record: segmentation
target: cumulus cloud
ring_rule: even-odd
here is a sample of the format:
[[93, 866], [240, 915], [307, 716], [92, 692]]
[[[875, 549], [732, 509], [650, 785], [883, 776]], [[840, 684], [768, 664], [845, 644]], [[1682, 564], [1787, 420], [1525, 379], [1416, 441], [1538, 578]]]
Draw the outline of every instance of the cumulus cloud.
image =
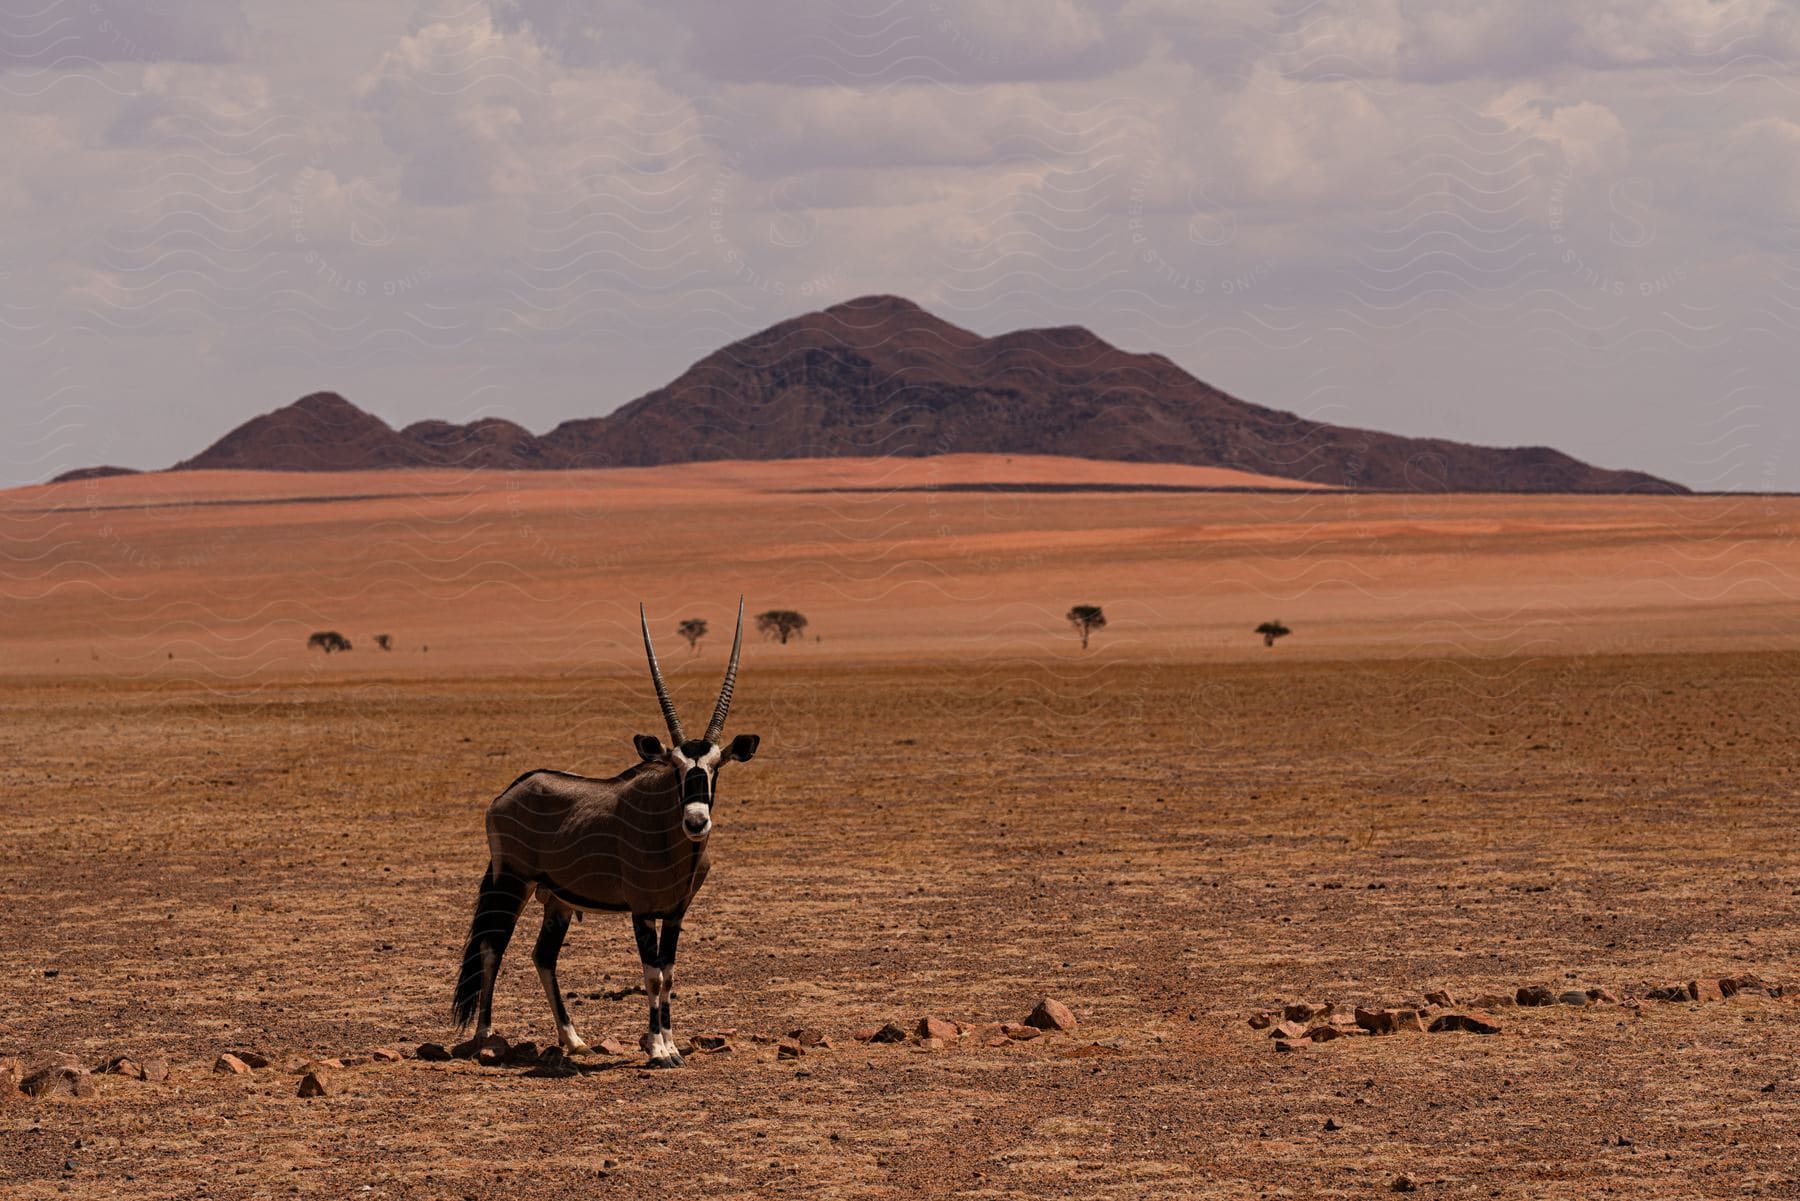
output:
[[0, 0], [0, 70], [25, 68], [75, 70], [98, 63], [224, 62], [239, 58], [247, 45], [250, 29], [238, 0]]

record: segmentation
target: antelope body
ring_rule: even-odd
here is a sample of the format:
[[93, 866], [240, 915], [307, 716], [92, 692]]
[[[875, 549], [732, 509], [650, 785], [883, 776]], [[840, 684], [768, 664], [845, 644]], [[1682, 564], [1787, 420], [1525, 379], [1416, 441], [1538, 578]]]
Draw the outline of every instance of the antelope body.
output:
[[730, 705], [741, 648], [742, 600], [730, 662], [710, 726], [702, 739], [686, 738], [659, 668], [641, 606], [640, 617], [649, 667], [673, 744], [667, 747], [650, 734], [633, 738], [641, 762], [607, 780], [542, 769], [522, 775], [491, 803], [486, 819], [490, 858], [465, 950], [453, 1010], [459, 1029], [474, 1019], [478, 1038], [491, 1033], [493, 988], [501, 960], [523, 907], [535, 895], [543, 902], [544, 918], [532, 956], [556, 1020], [561, 1048], [573, 1055], [588, 1047], [572, 1026], [556, 977], [557, 960], [572, 917], [584, 912], [625, 912], [631, 915], [649, 1002], [649, 1030], [642, 1042], [653, 1066], [680, 1066], [682, 1060], [670, 1032], [672, 973], [683, 916], [711, 868], [709, 840], [719, 767], [728, 761], [749, 761], [760, 743], [756, 735], [739, 735], [722, 747], [719, 741]]

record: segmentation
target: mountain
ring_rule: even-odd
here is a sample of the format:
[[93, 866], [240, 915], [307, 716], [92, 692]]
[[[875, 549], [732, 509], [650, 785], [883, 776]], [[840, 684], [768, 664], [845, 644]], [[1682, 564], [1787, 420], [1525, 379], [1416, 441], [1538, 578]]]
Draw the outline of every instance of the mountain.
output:
[[1245, 402], [1200, 381], [1161, 355], [1124, 352], [1080, 326], [1025, 330], [990, 338], [954, 326], [901, 297], [871, 295], [784, 321], [706, 356], [673, 381], [603, 417], [567, 421], [539, 437], [510, 422], [490, 418], [463, 425], [427, 420], [396, 430], [334, 393], [317, 393], [247, 422], [175, 469], [333, 470], [407, 466], [535, 468], [635, 466], [709, 460], [993, 452], [1219, 466], [1331, 485], [1416, 491], [1582, 492], [1683, 492], [1682, 486], [1643, 473], [1596, 468], [1547, 447], [1487, 448], [1439, 439], [1410, 438], [1326, 424]]

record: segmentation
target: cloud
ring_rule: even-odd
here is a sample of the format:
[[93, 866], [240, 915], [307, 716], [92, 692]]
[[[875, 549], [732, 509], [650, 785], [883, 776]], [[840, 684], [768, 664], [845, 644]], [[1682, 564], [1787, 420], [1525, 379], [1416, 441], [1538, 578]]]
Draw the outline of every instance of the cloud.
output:
[[222, 63], [238, 59], [249, 42], [249, 26], [238, 0], [0, 0], [0, 69], [76, 69], [97, 63], [158, 62]]

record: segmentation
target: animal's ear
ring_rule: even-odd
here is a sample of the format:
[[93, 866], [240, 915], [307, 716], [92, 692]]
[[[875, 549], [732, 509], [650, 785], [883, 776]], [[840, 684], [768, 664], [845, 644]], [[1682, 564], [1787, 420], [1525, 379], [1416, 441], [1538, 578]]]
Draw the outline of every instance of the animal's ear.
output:
[[755, 753], [760, 742], [760, 738], [753, 734], [738, 734], [732, 741], [726, 753], [728, 759], [743, 762], [749, 761]]
[[656, 736], [639, 734], [633, 737], [634, 745], [642, 760], [649, 762], [662, 758], [665, 752], [660, 740]]

